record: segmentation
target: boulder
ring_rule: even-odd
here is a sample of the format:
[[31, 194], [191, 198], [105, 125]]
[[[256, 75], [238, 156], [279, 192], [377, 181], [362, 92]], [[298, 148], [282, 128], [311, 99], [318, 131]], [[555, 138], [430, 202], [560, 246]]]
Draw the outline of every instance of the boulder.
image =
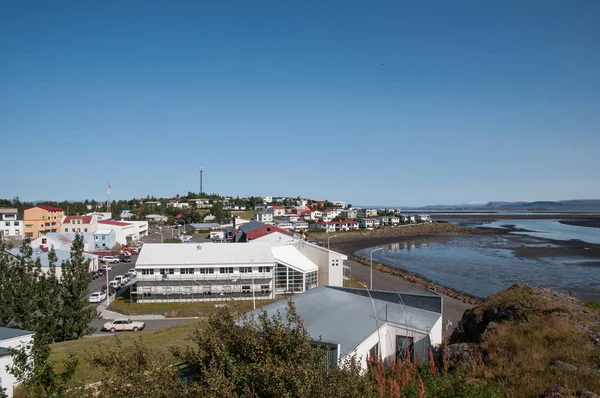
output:
[[449, 370], [453, 370], [464, 366], [468, 366], [470, 367], [473, 362], [474, 358], [475, 344], [469, 343], [458, 343], [456, 344], [452, 344], [447, 346], [447, 351], [446, 355], [448, 363]]
[[572, 397], [572, 396], [569, 391], [565, 388], [561, 386], [555, 385], [553, 385], [548, 389], [541, 394], [539, 398], [568, 398]]
[[597, 394], [588, 391], [582, 390], [578, 390], [576, 393], [576, 397], [585, 398], [600, 398]]

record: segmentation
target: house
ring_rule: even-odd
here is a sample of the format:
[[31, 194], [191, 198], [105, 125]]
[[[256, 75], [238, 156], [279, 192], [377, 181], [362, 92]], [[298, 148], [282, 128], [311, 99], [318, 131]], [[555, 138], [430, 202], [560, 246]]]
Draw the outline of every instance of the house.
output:
[[281, 217], [285, 216], [285, 208], [281, 206], [272, 206], [266, 211], [273, 215], [273, 217]]
[[433, 222], [430, 216], [428, 215], [420, 215], [416, 216], [417, 221], [425, 223], [431, 223]]
[[[53, 247], [56, 250], [61, 249], [71, 252], [72, 244], [77, 234], [78, 233], [47, 233], [42, 235], [38, 238], [31, 241], [31, 248], [40, 248], [45, 251], [49, 250]], [[95, 249], [94, 237], [92, 233], [82, 233], [83, 239], [83, 252], [93, 252]]]
[[325, 200], [312, 200], [310, 204], [310, 206], [311, 210], [315, 210], [320, 207], [324, 207], [325, 203]]
[[324, 222], [326, 221], [316, 223], [316, 227], [325, 231], [326, 232], [343, 232], [353, 230], [359, 230], [359, 222], [350, 220], [345, 221], [332, 221]]
[[292, 222], [286, 221], [274, 221], [273, 224], [279, 228], [283, 229], [287, 231], [292, 231], [294, 230], [294, 226]]
[[416, 217], [413, 215], [402, 215], [401, 218], [402, 223], [408, 224], [409, 223], [413, 224], [416, 223]]
[[23, 330], [10, 328], [0, 327], [0, 384], [6, 391], [7, 397], [12, 398], [14, 395], [14, 388], [18, 385], [18, 381], [15, 376], [8, 372], [6, 368], [13, 365], [13, 357], [9, 349], [19, 349], [32, 342], [34, 332]]
[[168, 221], [168, 217], [163, 215], [157, 214], [150, 214], [146, 216], [146, 220], [149, 222], [154, 223], [165, 223]]
[[255, 221], [251, 221], [251, 222], [241, 225], [238, 230], [233, 230], [233, 242], [248, 242], [255, 239], [268, 234], [275, 232], [280, 232], [288, 235], [292, 235], [288, 232], [274, 225], [270, 225]]
[[264, 196], [262, 197], [263, 203], [268, 204], [272, 203], [273, 202], [273, 198], [269, 196]]
[[309, 200], [307, 199], [300, 199], [296, 200], [296, 206], [306, 207], [308, 204]]
[[400, 217], [392, 215], [393, 216], [389, 216], [389, 224], [392, 225], [398, 225], [400, 222]]
[[[316, 345], [330, 349], [327, 358], [332, 367], [354, 357], [358, 360], [361, 370], [367, 371], [367, 358], [378, 356], [388, 364], [408, 355], [413, 359], [427, 358], [430, 348], [442, 343], [442, 297], [435, 295], [402, 293], [327, 286], [322, 286], [290, 297], [297, 313], [302, 320], [306, 330]], [[289, 307], [286, 301], [280, 300], [248, 313], [248, 317], [255, 321], [265, 310], [269, 317], [280, 315], [285, 320]]]
[[372, 219], [368, 218], [366, 219], [360, 219], [358, 220], [359, 226], [360, 228], [364, 228], [368, 229], [370, 228], [374, 228], [374, 220]]
[[188, 201], [192, 203], [198, 208], [211, 208], [212, 206], [211, 201], [208, 199], [191, 199]]
[[254, 215], [254, 221], [263, 222], [272, 222], [273, 220], [273, 214], [268, 212], [259, 212]]
[[36, 206], [25, 210], [24, 211], [24, 231], [25, 237], [34, 239], [37, 238], [43, 234], [51, 232], [61, 232], [61, 223], [64, 216], [64, 211], [63, 209], [50, 206]]
[[112, 219], [112, 213], [110, 212], [91, 212], [93, 213], [88, 213], [85, 215], [90, 216], [94, 216], [98, 219], [96, 220], [108, 220]]
[[292, 214], [301, 214], [306, 212], [309, 210], [306, 206], [302, 205], [300, 205], [292, 208], [291, 211]]
[[381, 226], [389, 225], [390, 223], [389, 216], [380, 216], [382, 217], [378, 217], [377, 219], [379, 222]]
[[295, 231], [304, 231], [309, 229], [309, 225], [306, 221], [302, 221], [298, 220], [299, 221], [290, 221], [291, 225], [292, 224], [294, 232]]
[[259, 211], [263, 211], [267, 210], [267, 205], [263, 204], [255, 204], [254, 207], [254, 209]]
[[377, 209], [359, 209], [358, 212], [358, 216], [361, 217], [367, 218], [371, 217], [375, 217], [379, 214], [378, 213]]
[[220, 228], [220, 224], [216, 223], [190, 223], [188, 224], [184, 224], [184, 230], [186, 233], [190, 232], [192, 233], [200, 231], [204, 231], [211, 230], [216, 228]]
[[62, 221], [61, 228], [62, 226], [62, 232], [67, 233], [90, 233], [94, 232], [97, 228], [98, 217], [94, 215], [86, 216], [66, 216]]
[[303, 219], [306, 220], [319, 220], [323, 217], [323, 213], [321, 211], [315, 210], [311, 210], [303, 213], [302, 214]]
[[144, 201], [144, 203], [142, 204], [149, 206], [161, 206], [161, 202], [159, 201]]
[[330, 203], [335, 207], [340, 208], [342, 209], [346, 207], [346, 202], [342, 201], [331, 201]]
[[113, 249], [116, 245], [116, 232], [112, 229], [97, 229], [93, 234], [96, 248]]
[[300, 216], [296, 214], [288, 214], [284, 216], [283, 219], [287, 221], [298, 221], [300, 218]]
[[351, 209], [341, 210], [341, 216], [347, 219], [356, 219], [358, 216], [358, 212], [355, 210]]
[[328, 221], [332, 221], [332, 220], [340, 215], [340, 211], [339, 210], [327, 209], [329, 210], [324, 210], [322, 213], [322, 220], [327, 222]]
[[0, 235], [3, 238], [18, 239], [22, 239], [24, 235], [24, 228], [23, 220], [17, 209], [13, 208], [0, 208]]
[[123, 220], [127, 220], [133, 217], [135, 215], [128, 209], [123, 209], [120, 215], [120, 218]]
[[373, 221], [373, 226], [374, 228], [378, 228], [382, 225], [379, 219], [375, 218], [371, 220]]
[[108, 220], [100, 220], [98, 223], [98, 228], [109, 229], [113, 229], [115, 232], [115, 237], [116, 243], [123, 245], [127, 245], [133, 242], [139, 241], [140, 238], [148, 234], [148, 221], [128, 221], [128, 222]]
[[167, 207], [182, 209], [185, 209], [190, 207], [190, 204], [186, 202], [181, 202], [178, 200], [171, 200], [167, 203]]
[[[46, 273], [50, 272], [49, 249], [43, 249], [39, 247], [32, 247], [32, 260], [36, 261], [39, 259], [42, 272]], [[71, 258], [71, 254], [70, 250], [59, 249], [55, 248], [56, 261], [55, 266], [55, 276], [60, 279], [62, 275], [62, 268], [64, 263]], [[94, 271], [99, 269], [100, 265], [99, 260], [99, 256], [89, 253], [82, 253], [85, 259], [89, 260], [88, 271]], [[15, 248], [10, 250], [11, 254], [16, 257], [20, 256], [20, 248]]]

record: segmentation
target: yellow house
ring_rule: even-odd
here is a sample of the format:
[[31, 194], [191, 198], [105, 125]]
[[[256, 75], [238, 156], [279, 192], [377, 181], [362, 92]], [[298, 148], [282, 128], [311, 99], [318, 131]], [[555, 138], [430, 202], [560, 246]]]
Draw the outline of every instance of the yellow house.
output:
[[37, 238], [42, 234], [53, 232], [61, 232], [61, 223], [64, 216], [64, 209], [48, 206], [37, 206], [24, 210], [24, 231], [25, 237], [33, 239]]

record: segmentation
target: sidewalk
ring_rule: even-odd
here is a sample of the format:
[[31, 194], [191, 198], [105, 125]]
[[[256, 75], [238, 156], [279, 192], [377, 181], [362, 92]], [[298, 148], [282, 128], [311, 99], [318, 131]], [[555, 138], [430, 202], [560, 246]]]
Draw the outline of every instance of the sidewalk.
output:
[[105, 303], [101, 303], [96, 309], [102, 319], [112, 320], [120, 318], [127, 318], [133, 320], [141, 321], [146, 320], [154, 320], [169, 319], [162, 315], [149, 314], [143, 315], [124, 315], [107, 309]]

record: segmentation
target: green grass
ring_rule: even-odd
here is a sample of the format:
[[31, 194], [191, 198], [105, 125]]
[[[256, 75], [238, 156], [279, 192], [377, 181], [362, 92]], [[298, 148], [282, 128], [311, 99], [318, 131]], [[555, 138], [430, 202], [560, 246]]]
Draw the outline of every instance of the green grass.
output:
[[585, 307], [592, 311], [596, 312], [600, 312], [600, 302], [593, 301], [589, 301], [585, 303]]
[[108, 334], [102, 337], [93, 337], [70, 341], [52, 344], [50, 359], [56, 366], [58, 370], [62, 370], [64, 360], [72, 353], [79, 361], [73, 381], [75, 383], [89, 383], [101, 380], [102, 374], [90, 365], [88, 358], [91, 353], [98, 350], [105, 351], [115, 346], [115, 340], [117, 336], [122, 342], [124, 347], [131, 346], [135, 339], [141, 339], [144, 344], [155, 349], [170, 355], [170, 347], [193, 347], [192, 336], [196, 328], [204, 328], [204, 320], [195, 320], [184, 324], [136, 333], [122, 333], [115, 335]]
[[257, 212], [258, 211], [251, 210], [247, 210], [245, 211], [231, 211], [231, 215], [234, 216], [240, 217], [240, 218], [248, 220], [252, 220]]
[[358, 279], [354, 277], [350, 277], [352, 278], [348, 281], [345, 281], [345, 287], [355, 288], [359, 288], [363, 289], [366, 288], [367, 284]]
[[[218, 310], [218, 306], [227, 305], [237, 312], [245, 312], [254, 308], [252, 300], [238, 301], [228, 300], [230, 301], [208, 302], [176, 302], [154, 303], [129, 303], [127, 299], [120, 296], [117, 300], [112, 302], [109, 308], [118, 312], [128, 315], [151, 314], [162, 314], [168, 317], [203, 317], [208, 316], [214, 313]], [[278, 300], [256, 300], [256, 306], [261, 307]]]

